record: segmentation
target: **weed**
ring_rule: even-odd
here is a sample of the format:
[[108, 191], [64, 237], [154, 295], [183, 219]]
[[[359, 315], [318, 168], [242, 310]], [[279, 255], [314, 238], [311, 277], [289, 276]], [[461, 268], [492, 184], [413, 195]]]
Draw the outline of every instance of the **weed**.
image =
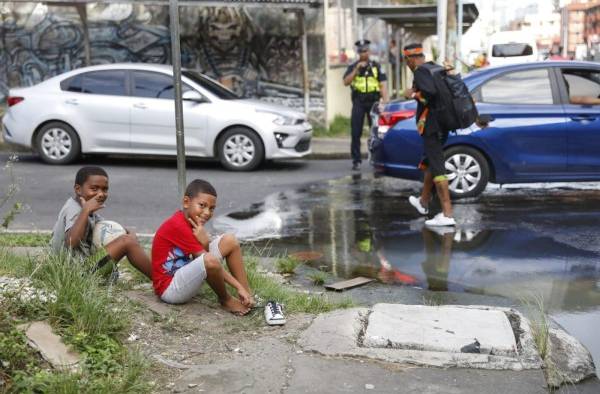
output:
[[308, 275], [308, 277], [312, 282], [314, 285], [319, 286], [324, 284], [326, 279], [327, 279], [327, 274], [321, 271], [317, 271]]
[[0, 233], [0, 247], [13, 247], [18, 246], [29, 247], [48, 246], [50, 242], [51, 234], [33, 233], [8, 233]]
[[345, 136], [343, 135], [349, 136], [351, 127], [350, 122], [350, 118], [339, 115], [336, 115], [333, 120], [330, 124], [328, 128], [321, 126], [315, 126], [312, 134], [316, 137], [330, 137]]
[[[7, 186], [2, 190], [0, 190], [0, 212], [3, 210], [1, 227], [7, 228], [14, 219], [16, 215], [22, 211], [24, 207], [22, 203], [18, 201], [12, 202], [12, 201], [20, 189], [18, 182], [13, 170], [14, 164], [19, 158], [13, 154], [9, 158], [2, 170], [7, 173], [7, 176], [9, 180], [6, 184]], [[11, 203], [10, 208], [6, 209]]]
[[541, 358], [546, 361], [548, 353], [549, 341], [549, 323], [545, 308], [543, 296], [538, 295], [533, 295], [529, 298], [521, 301], [527, 307], [531, 326], [532, 334]]
[[289, 257], [283, 257], [285, 258], [280, 258], [276, 261], [275, 265], [277, 272], [284, 274], [294, 274], [296, 269], [300, 264], [300, 261], [296, 259]]

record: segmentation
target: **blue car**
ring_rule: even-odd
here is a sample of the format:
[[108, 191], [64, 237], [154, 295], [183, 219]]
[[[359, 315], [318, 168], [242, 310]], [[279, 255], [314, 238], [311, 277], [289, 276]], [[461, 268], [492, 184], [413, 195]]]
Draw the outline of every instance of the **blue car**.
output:
[[[488, 127], [481, 129], [476, 125], [451, 133], [445, 146], [446, 165], [451, 193], [454, 198], [474, 197], [482, 193], [488, 182], [503, 184], [516, 183], [568, 181], [600, 181], [600, 63], [565, 61], [547, 61], [480, 69], [465, 76], [464, 80], [477, 104], [479, 113], [489, 120]], [[415, 127], [416, 101], [392, 101], [378, 114], [372, 114], [374, 120], [370, 142], [371, 162], [378, 173], [406, 179], [421, 179], [422, 173], [416, 168], [423, 155], [422, 140]]]

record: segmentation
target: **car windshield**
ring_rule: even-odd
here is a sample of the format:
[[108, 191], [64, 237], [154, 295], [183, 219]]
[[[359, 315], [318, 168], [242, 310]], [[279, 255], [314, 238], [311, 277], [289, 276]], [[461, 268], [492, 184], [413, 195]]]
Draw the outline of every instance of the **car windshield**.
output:
[[497, 44], [493, 45], [492, 50], [492, 57], [508, 57], [527, 56], [533, 54], [533, 50], [531, 46], [525, 43], [509, 43], [505, 44]]
[[209, 78], [197, 72], [189, 70], [183, 70], [182, 73], [183, 75], [202, 87], [219, 98], [225, 100], [233, 100], [240, 99], [241, 97], [221, 84], [216, 81]]

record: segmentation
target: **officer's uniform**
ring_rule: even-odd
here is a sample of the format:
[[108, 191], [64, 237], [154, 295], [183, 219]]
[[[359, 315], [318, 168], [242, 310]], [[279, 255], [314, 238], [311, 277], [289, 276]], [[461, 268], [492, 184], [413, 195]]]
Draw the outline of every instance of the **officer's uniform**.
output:
[[[353, 105], [351, 115], [351, 135], [352, 139], [351, 148], [351, 152], [353, 163], [361, 163], [360, 146], [360, 140], [364, 123], [364, 118], [366, 114], [369, 126], [371, 126], [371, 119], [369, 114], [374, 104], [378, 102], [381, 96], [380, 91], [380, 83], [388, 80], [384, 72], [383, 72], [379, 63], [370, 60], [368, 65], [357, 73], [351, 84], [352, 100]], [[360, 60], [349, 65], [343, 77], [346, 78], [355, 69]], [[360, 40], [354, 44], [359, 48], [367, 47], [371, 43], [367, 40]]]

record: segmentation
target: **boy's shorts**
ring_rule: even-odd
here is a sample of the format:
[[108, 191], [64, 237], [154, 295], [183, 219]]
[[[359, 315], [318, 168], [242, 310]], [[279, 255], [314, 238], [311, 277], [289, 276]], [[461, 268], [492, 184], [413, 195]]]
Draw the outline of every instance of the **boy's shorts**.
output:
[[[204, 257], [206, 253], [204, 253], [176, 271], [169, 285], [160, 297], [162, 301], [171, 304], [179, 304], [184, 303], [192, 299], [199, 291], [207, 276], [206, 269], [204, 263]], [[219, 246], [220, 241], [224, 235], [220, 235], [211, 240], [209, 246], [208, 253], [221, 260], [223, 259]]]

